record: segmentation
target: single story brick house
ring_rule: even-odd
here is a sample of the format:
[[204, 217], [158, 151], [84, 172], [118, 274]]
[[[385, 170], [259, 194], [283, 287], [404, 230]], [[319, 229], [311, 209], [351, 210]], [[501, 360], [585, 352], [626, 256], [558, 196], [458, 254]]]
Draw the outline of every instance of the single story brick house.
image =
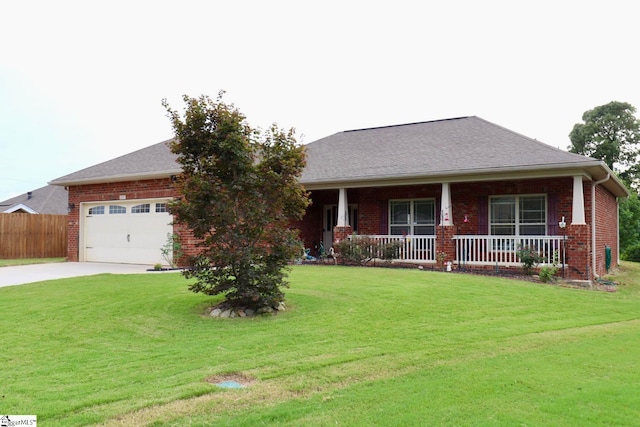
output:
[[[607, 266], [615, 267], [619, 261], [618, 199], [629, 195], [625, 186], [602, 161], [563, 151], [476, 117], [466, 117], [340, 132], [306, 145], [308, 160], [300, 182], [310, 191], [312, 202], [303, 220], [296, 224], [306, 247], [316, 250], [322, 243], [325, 248], [342, 239], [365, 235], [382, 242], [398, 241], [400, 261], [434, 265], [440, 260], [452, 263], [453, 268], [519, 268], [521, 264], [516, 254], [517, 248], [526, 247], [538, 252], [548, 264], [556, 257], [568, 279], [587, 280], [605, 273]], [[161, 261], [160, 250], [170, 233], [179, 233], [186, 253], [193, 253], [196, 243], [187, 230], [172, 224], [166, 202], [178, 195], [172, 181], [181, 171], [165, 141], [123, 156], [53, 180], [50, 184], [68, 187], [69, 194], [69, 260], [153, 264]]]

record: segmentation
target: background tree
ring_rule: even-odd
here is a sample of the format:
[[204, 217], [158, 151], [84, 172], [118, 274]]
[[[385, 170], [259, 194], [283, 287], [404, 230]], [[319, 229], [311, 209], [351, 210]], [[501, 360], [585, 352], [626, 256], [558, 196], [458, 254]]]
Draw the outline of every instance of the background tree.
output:
[[599, 106], [585, 112], [582, 117], [584, 124], [575, 124], [569, 136], [572, 144], [569, 151], [602, 160], [626, 183], [632, 194], [628, 199], [620, 202], [620, 249], [622, 253], [632, 246], [640, 244], [640, 203], [637, 192], [640, 181], [640, 169], [638, 162], [640, 139], [640, 122], [635, 116], [636, 108], [627, 103], [614, 101], [605, 105]]
[[305, 165], [305, 153], [303, 147], [297, 145], [294, 129], [283, 131], [274, 124], [268, 131], [261, 133], [249, 126], [235, 105], [222, 102], [222, 91], [215, 102], [205, 95], [197, 99], [184, 96], [185, 108], [184, 116], [171, 109], [165, 99], [162, 103], [167, 110], [175, 132], [175, 139], [171, 147], [184, 171], [177, 182], [183, 197], [170, 205], [175, 221], [187, 225], [201, 242], [201, 251], [192, 261], [192, 268], [184, 274], [197, 279], [189, 289], [211, 295], [224, 294], [227, 306], [251, 308], [276, 307], [285, 299], [281, 288], [287, 285], [285, 278], [288, 261], [301, 251], [302, 245], [299, 241], [297, 231], [289, 228], [291, 221], [301, 219], [309, 202], [307, 194], [298, 179]]
[[622, 253], [628, 248], [634, 245], [640, 244], [640, 200], [637, 193], [632, 190], [629, 198], [620, 202], [619, 216], [620, 228], [620, 249]]
[[589, 156], [603, 161], [613, 170], [629, 185], [636, 186], [639, 177], [638, 158], [640, 151], [640, 122], [635, 116], [636, 108], [625, 102], [613, 101], [605, 105], [599, 106], [585, 112], [582, 117], [583, 123], [575, 124], [569, 136], [571, 141], [570, 152]]

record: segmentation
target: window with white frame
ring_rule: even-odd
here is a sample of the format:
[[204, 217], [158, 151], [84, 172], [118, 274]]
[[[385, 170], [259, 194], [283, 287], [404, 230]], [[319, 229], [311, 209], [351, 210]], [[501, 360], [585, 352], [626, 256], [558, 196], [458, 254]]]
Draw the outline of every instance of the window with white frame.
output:
[[117, 205], [110, 205], [109, 208], [109, 214], [126, 214], [126, 207]]
[[105, 212], [105, 207], [103, 206], [94, 206], [96, 207], [89, 208], [88, 213], [90, 215], [103, 215]]
[[150, 213], [150, 204], [148, 203], [144, 204], [142, 204], [134, 206], [131, 209], [131, 213], [135, 214], [142, 213]]
[[155, 212], [157, 213], [161, 213], [168, 212], [167, 205], [167, 203], [156, 203], [155, 206]]
[[519, 196], [496, 196], [490, 198], [490, 234], [496, 236], [521, 236], [546, 235], [546, 195], [521, 195]]
[[391, 200], [389, 203], [389, 230], [391, 235], [435, 235], [435, 200], [431, 199], [416, 199], [414, 200]]

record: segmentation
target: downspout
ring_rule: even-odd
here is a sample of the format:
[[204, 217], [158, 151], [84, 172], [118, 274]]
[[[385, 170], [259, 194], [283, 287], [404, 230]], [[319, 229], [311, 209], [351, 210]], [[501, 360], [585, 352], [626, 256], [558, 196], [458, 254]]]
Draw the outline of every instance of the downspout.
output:
[[616, 230], [618, 230], [617, 235], [617, 252], [616, 257], [617, 255], [616, 261], [617, 265], [620, 265], [621, 256], [620, 253], [620, 201], [617, 197], [616, 203], [617, 211], [616, 222], [617, 220], [616, 226]]
[[591, 232], [592, 236], [592, 243], [591, 247], [592, 251], [592, 270], [594, 279], [599, 277], [596, 271], [596, 227], [595, 223], [596, 217], [595, 200], [595, 196], [596, 186], [609, 180], [611, 175], [607, 172], [607, 176], [601, 180], [594, 182], [592, 188], [591, 213], [591, 222], [592, 228]]

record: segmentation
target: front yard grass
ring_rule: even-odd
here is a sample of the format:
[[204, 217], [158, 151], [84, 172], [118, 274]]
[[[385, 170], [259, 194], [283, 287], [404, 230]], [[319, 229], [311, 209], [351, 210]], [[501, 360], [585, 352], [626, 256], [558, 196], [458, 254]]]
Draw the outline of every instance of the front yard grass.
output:
[[[296, 266], [290, 274], [291, 288], [286, 291], [289, 310], [271, 318], [220, 319], [203, 316], [205, 308], [220, 299], [190, 293], [180, 274], [103, 275], [0, 288], [3, 350], [0, 354], [0, 407], [3, 413], [36, 414], [41, 425], [288, 425], [403, 425], [635, 425], [640, 417], [640, 272], [635, 264], [625, 263], [617, 293], [598, 292], [491, 277], [395, 269]], [[221, 389], [206, 379], [230, 375], [252, 381], [249, 388]]]

